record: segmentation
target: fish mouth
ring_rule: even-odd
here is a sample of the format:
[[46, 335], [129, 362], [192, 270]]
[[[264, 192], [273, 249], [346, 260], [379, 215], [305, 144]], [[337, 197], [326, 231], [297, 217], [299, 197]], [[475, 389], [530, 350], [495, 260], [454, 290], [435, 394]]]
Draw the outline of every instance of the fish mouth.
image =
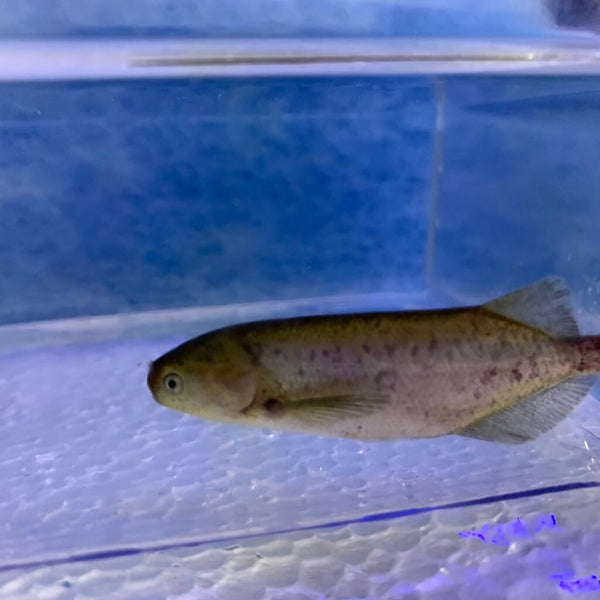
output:
[[152, 393], [153, 396], [155, 396], [159, 385], [160, 385], [159, 378], [160, 380], [160, 369], [157, 368], [155, 362], [150, 361], [148, 365], [148, 370], [146, 382], [149, 389]]

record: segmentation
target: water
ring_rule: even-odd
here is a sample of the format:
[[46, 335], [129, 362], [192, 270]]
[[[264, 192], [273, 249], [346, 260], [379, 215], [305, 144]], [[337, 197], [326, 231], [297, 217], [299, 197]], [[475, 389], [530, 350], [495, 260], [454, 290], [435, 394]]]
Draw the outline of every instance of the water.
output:
[[130, 3], [129, 13], [59, 2], [42, 12], [0, 11], [0, 240], [0, 479], [0, 598], [350, 599], [555, 598], [597, 590], [599, 528], [595, 525], [600, 490], [598, 404], [591, 394], [561, 425], [529, 445], [508, 447], [456, 437], [376, 443], [323, 439], [207, 423], [155, 405], [145, 387], [146, 363], [184, 339], [219, 326], [251, 319], [358, 310], [435, 307], [480, 302], [549, 274], [562, 275], [572, 289], [579, 320], [587, 333], [600, 330], [598, 261], [600, 118], [597, 39], [590, 31], [556, 29], [551, 13], [540, 4], [486, 2], [478, 8], [432, 0], [424, 9], [402, 2], [302, 3], [233, 6], [219, 1], [199, 20], [192, 5]]
[[[266, 304], [220, 311], [217, 321], [204, 310], [153, 314], [129, 326], [105, 317], [36, 327], [19, 325], [4, 328], [1, 380], [4, 449], [0, 470], [7, 492], [2, 499], [2, 514], [10, 515], [1, 528], [0, 597], [38, 598], [41, 590], [55, 597], [153, 597], [243, 598], [250, 588], [253, 597], [315, 597], [333, 590], [334, 597], [345, 598], [354, 584], [373, 597], [430, 597], [472, 590], [472, 586], [511, 589], [515, 597], [527, 590], [545, 589], [548, 597], [559, 597], [559, 583], [594, 571], [591, 553], [599, 533], [584, 520], [594, 513], [598, 494], [600, 441], [593, 432], [598, 402], [590, 395], [560, 427], [531, 444], [513, 448], [457, 438], [370, 443], [314, 438], [200, 422], [154, 404], [144, 389], [146, 362], [182, 339], [182, 335], [165, 337], [160, 328], [205, 330], [221, 323], [276, 314], [318, 311], [319, 306], [307, 302], [302, 306]], [[534, 520], [552, 511], [559, 525], [502, 543], [464, 538], [462, 532], [518, 519]], [[341, 310], [340, 299], [323, 304], [321, 310]], [[45, 342], [36, 346], [26, 337], [37, 330]], [[361, 306], [360, 298], [349, 299], [344, 307]], [[14, 339], [22, 339], [22, 349], [9, 347]], [[559, 571], [566, 575], [560, 581], [549, 578]]]

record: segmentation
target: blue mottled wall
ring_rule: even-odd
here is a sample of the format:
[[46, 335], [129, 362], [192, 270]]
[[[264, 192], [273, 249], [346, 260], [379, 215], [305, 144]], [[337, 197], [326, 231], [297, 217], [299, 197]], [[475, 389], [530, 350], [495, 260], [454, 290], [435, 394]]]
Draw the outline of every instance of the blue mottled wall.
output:
[[431, 81], [352, 79], [328, 80], [290, 79], [228, 82], [186, 81], [80, 84], [7, 84], [0, 88], [0, 218], [5, 232], [0, 238], [0, 322], [172, 307], [356, 292], [422, 288], [429, 199], [434, 114], [433, 85]]
[[456, 77], [439, 81], [444, 93], [443, 170], [439, 179], [433, 255], [426, 274], [427, 239], [431, 205], [436, 105], [435, 82], [428, 78], [369, 78], [25, 84], [5, 84], [0, 91], [0, 256], [0, 322], [7, 322], [174, 307], [377, 291], [421, 291], [430, 284], [432, 292], [491, 296], [553, 272], [565, 276], [583, 304], [597, 309], [600, 251], [597, 241], [600, 218], [600, 84], [593, 79]]
[[435, 283], [436, 289], [478, 295], [492, 295], [523, 285], [547, 274], [558, 274], [565, 278], [575, 294], [579, 305], [598, 313], [600, 309], [600, 78], [552, 77], [449, 78], [446, 82], [446, 112], [444, 142], [445, 170], [440, 182], [436, 236]]

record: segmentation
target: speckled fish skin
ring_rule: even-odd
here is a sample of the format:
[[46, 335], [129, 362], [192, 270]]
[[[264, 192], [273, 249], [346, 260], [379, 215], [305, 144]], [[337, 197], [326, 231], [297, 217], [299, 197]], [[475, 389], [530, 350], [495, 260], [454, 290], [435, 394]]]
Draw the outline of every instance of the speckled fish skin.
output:
[[[458, 432], [466, 427], [572, 377], [600, 371], [600, 338], [556, 339], [541, 330], [480, 307], [451, 310], [362, 314], [301, 318], [244, 324], [209, 333], [183, 344], [152, 363], [147, 382], [157, 402], [191, 414], [220, 421], [329, 436], [365, 439], [432, 437]], [[170, 372], [178, 373], [183, 383], [177, 395], [167, 393], [161, 383]], [[311, 406], [318, 407], [315, 418], [311, 417]], [[335, 399], [340, 399], [340, 407], [347, 409], [338, 411]], [[359, 399], [366, 398], [364, 411]]]

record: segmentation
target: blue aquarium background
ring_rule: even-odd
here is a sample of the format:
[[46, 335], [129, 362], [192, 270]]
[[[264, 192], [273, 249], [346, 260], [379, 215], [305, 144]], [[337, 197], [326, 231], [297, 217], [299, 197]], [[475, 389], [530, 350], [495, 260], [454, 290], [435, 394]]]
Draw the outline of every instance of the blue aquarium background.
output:
[[[286, 434], [203, 422], [156, 405], [145, 387], [147, 363], [181, 341], [220, 325], [260, 318], [357, 310], [408, 309], [478, 303], [552, 274], [566, 279], [584, 331], [597, 333], [600, 290], [600, 168], [600, 80], [589, 73], [457, 72], [443, 66], [438, 72], [334, 75], [325, 73], [195, 77], [9, 79], [0, 75], [0, 444], [0, 599], [168, 598], [182, 600], [452, 599], [557, 598], [598, 590], [600, 529], [597, 525], [600, 448], [597, 401], [590, 395], [565, 422], [533, 443], [510, 447], [456, 437], [371, 443]], [[359, 39], [480, 40], [519, 44], [596, 44], [593, 28], [563, 29], [563, 20], [580, 23], [575, 3], [346, 0], [175, 3], [166, 1], [16, 3], [0, 0], [0, 43], [4, 51], [33, 48], [39, 40], [96, 44], [98, 55], [117, 40], [248, 38]], [[38, 59], [51, 71], [56, 59], [41, 52]]]

